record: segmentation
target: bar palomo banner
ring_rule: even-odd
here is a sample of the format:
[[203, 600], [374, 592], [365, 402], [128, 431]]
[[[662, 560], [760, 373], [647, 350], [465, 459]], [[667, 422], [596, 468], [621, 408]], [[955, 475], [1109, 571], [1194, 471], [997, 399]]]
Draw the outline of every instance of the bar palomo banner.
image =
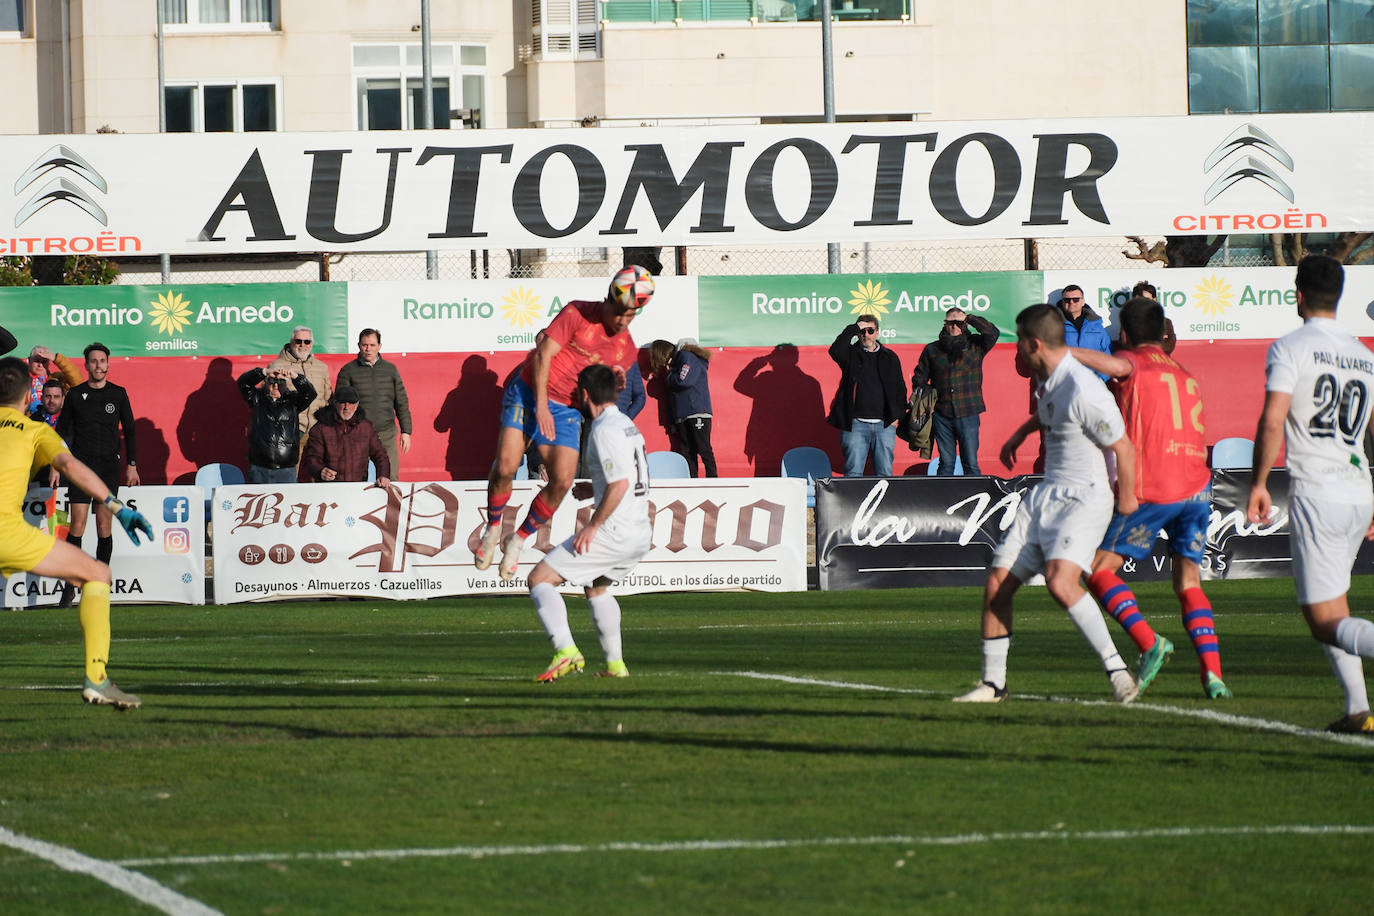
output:
[[1374, 224], [1374, 185], [1365, 179], [1366, 164], [1374, 157], [1374, 113], [1324, 113], [958, 122], [906, 122], [617, 129], [30, 136], [0, 137], [9, 201], [0, 203], [0, 255], [169, 254], [746, 244], [1363, 230]]
[[[219, 487], [215, 492], [213, 557], [215, 601], [220, 604], [269, 599], [349, 595], [401, 599], [473, 594], [524, 593], [526, 576], [546, 551], [566, 538], [592, 513], [590, 500], [565, 499], [550, 524], [527, 543], [515, 580], [502, 582], [495, 566], [480, 572], [473, 567], [473, 553], [485, 521], [486, 483], [482, 481], [395, 483], [385, 490], [360, 484], [312, 484]], [[793, 591], [806, 589], [806, 513], [804, 485], [795, 479], [743, 479], [679, 480], [652, 485], [653, 547], [633, 573], [613, 588], [618, 593], [728, 590]], [[539, 485], [517, 481], [504, 519], [507, 533], [521, 520]]]

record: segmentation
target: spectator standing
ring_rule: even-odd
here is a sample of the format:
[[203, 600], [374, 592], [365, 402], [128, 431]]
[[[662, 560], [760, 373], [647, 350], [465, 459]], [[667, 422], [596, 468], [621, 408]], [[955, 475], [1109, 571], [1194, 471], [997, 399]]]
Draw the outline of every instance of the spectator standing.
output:
[[351, 386], [355, 389], [360, 399], [360, 409], [373, 426], [388, 455], [391, 475], [399, 476], [399, 459], [397, 449], [397, 433], [399, 425], [400, 453], [408, 453], [411, 446], [412, 421], [406, 390], [396, 365], [381, 357], [381, 332], [372, 328], [366, 328], [359, 333], [357, 358], [343, 366], [337, 376], [337, 387]]
[[[1160, 345], [1165, 354], [1172, 354], [1177, 344], [1176, 333], [1171, 319], [1164, 317], [1164, 330]], [[1158, 301], [1157, 287], [1147, 281], [1141, 280], [1133, 286], [1131, 293], [1132, 298], [1140, 297]]]
[[30, 395], [28, 412], [35, 410], [39, 405], [42, 395], [42, 389], [49, 378], [57, 378], [65, 391], [80, 383], [82, 379], [79, 371], [60, 353], [55, 355], [47, 347], [35, 346], [31, 351], [28, 360]]
[[311, 480], [322, 482], [367, 482], [367, 463], [370, 458], [376, 468], [376, 485], [385, 488], [392, 482], [389, 459], [371, 421], [365, 417], [358, 391], [350, 386], [339, 386], [333, 393], [330, 406], [323, 411], [311, 431], [301, 463], [301, 473]]
[[896, 426], [907, 406], [905, 378], [897, 355], [879, 341], [879, 322], [875, 315], [865, 313], [841, 331], [829, 348], [830, 356], [841, 369], [841, 378], [826, 422], [841, 430], [846, 477], [861, 477], [871, 454], [875, 476], [891, 476], [894, 457]]
[[50, 464], [115, 518], [138, 546], [140, 532], [151, 541], [153, 529], [142, 515], [119, 502], [96, 473], [74, 457], [60, 436], [47, 425], [22, 416], [29, 397], [26, 364], [17, 358], [0, 359], [0, 567], [12, 574], [20, 571], [64, 579], [69, 586], [82, 586], [79, 619], [83, 637], [85, 678], [81, 698], [92, 705], [112, 705], [121, 710], [141, 706], [141, 698], [118, 689], [106, 671], [110, 647], [110, 600], [111, 575], [109, 566], [88, 556], [77, 547], [56, 540], [52, 533], [28, 524], [21, 512], [28, 477], [34, 465]]
[[65, 387], [63, 381], [56, 377], [50, 377], [44, 382], [39, 404], [29, 410], [27, 415], [31, 418], [47, 423], [51, 427], [56, 428], [58, 423], [65, 398]]
[[607, 665], [601, 677], [629, 677], [622, 653], [621, 610], [615, 597], [607, 592], [610, 585], [631, 573], [651, 547], [652, 531], [649, 521], [649, 476], [643, 436], [632, 421], [619, 412], [614, 403], [616, 375], [605, 365], [591, 365], [581, 370], [576, 381], [580, 410], [589, 419], [588, 460], [591, 493], [574, 492], [580, 498], [593, 497], [592, 513], [585, 524], [541, 560], [528, 577], [531, 600], [556, 652], [552, 660], [536, 680], [545, 683], [584, 669], [585, 661], [571, 634], [564, 599], [557, 589], [564, 582], [583, 586]]
[[[250, 409], [248, 466], [247, 482], [257, 484], [292, 483], [297, 482], [297, 466], [300, 460], [299, 417], [315, 399], [314, 387], [303, 372], [288, 379], [286, 369], [264, 369], [258, 367], [242, 374], [237, 381], [242, 396]], [[288, 381], [295, 387], [293, 391], [285, 391]]]
[[[1063, 289], [1059, 306], [1064, 318], [1066, 346], [1097, 350], [1106, 354], [1111, 354], [1111, 341], [1103, 320], [1086, 302], [1083, 289], [1075, 284], [1068, 284]], [[1107, 380], [1100, 373], [1098, 377]]]
[[633, 421], [643, 409], [648, 399], [642, 374], [637, 357], [625, 371], [625, 386], [617, 393], [616, 402], [617, 410]]
[[709, 386], [709, 362], [711, 354], [688, 338], [674, 346], [666, 341], [655, 341], [651, 346], [651, 359], [657, 358], [660, 363], [650, 366], [655, 375], [661, 374], [670, 395], [670, 414], [674, 427], [674, 449], [686, 459], [691, 477], [697, 477], [697, 462], [700, 457], [703, 476], [711, 479], [718, 476], [711, 440], [712, 410]]
[[289, 379], [304, 374], [314, 390], [314, 398], [307, 408], [300, 413], [298, 420], [300, 454], [304, 454], [304, 447], [309, 433], [317, 421], [317, 414], [329, 405], [332, 394], [332, 389], [328, 367], [313, 354], [314, 335], [310, 327], [301, 325], [294, 328], [290, 337], [280, 353], [268, 368], [269, 372], [278, 369], [286, 370]]
[[1266, 481], [1284, 443], [1290, 479], [1288, 517], [1291, 528], [1292, 570], [1300, 608], [1313, 637], [1322, 644], [1334, 674], [1346, 694], [1346, 715], [1327, 726], [1329, 731], [1374, 735], [1362, 658], [1374, 659], [1374, 620], [1350, 615], [1348, 596], [1351, 569], [1361, 542], [1374, 537], [1370, 471], [1361, 446], [1371, 416], [1367, 392], [1374, 387], [1374, 354], [1336, 320], [1337, 305], [1343, 289], [1344, 271], [1338, 260], [1312, 254], [1301, 259], [1296, 272], [1297, 312], [1305, 324], [1272, 343], [1267, 355], [1265, 400], [1257, 427], [1247, 515], [1253, 524], [1269, 522], [1273, 505]]
[[[110, 350], [96, 341], [83, 350], [88, 379], [72, 388], [66, 397], [56, 430], [79, 461], [94, 471], [112, 495], [118, 497], [121, 463], [127, 464], [123, 477], [126, 486], [139, 486], [140, 480], [136, 467], [136, 443], [134, 418], [127, 392], [124, 388], [108, 380]], [[113, 549], [112, 529], [114, 516], [110, 509], [92, 497], [71, 501], [69, 492], [70, 522], [67, 541], [79, 549], [87, 525], [90, 506], [95, 505], [97, 536], [96, 560], [108, 565]], [[69, 583], [63, 587], [59, 607], [71, 607], [75, 588]], [[120, 442], [122, 431], [124, 450], [121, 455]]]
[[968, 314], [957, 307], [947, 311], [939, 338], [923, 349], [912, 375], [912, 391], [927, 386], [934, 388], [937, 396], [932, 420], [934, 437], [939, 457], [938, 473], [942, 476], [953, 476], [956, 459], [960, 460], [964, 475], [976, 476], [981, 473], [978, 461], [980, 416], [984, 410], [982, 362], [995, 345], [1000, 334], [999, 329], [984, 317]]

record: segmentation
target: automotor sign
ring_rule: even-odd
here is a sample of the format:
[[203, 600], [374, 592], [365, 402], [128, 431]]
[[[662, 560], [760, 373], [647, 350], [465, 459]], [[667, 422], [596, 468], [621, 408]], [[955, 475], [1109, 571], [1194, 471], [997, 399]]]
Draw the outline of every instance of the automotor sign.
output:
[[[606, 297], [610, 276], [600, 278], [467, 280], [461, 281], [407, 281], [349, 282], [348, 287], [349, 338], [365, 327], [383, 328], [388, 352], [439, 352], [521, 351], [533, 348], [536, 336], [568, 302], [578, 299], [600, 301]], [[658, 277], [650, 304], [633, 320], [629, 331], [641, 347], [657, 337], [676, 342], [685, 337], [698, 338], [696, 277]]]
[[1361, 179], [1374, 150], [1374, 113], [1346, 113], [1117, 119], [780, 125], [626, 129], [34, 136], [0, 138], [0, 160], [12, 170], [0, 193], [0, 255], [400, 250], [1090, 236], [1125, 234], [1360, 230], [1374, 224], [1374, 185]]
[[311, 326], [319, 352], [347, 351], [352, 346], [346, 334], [347, 289], [344, 283], [304, 283], [296, 284], [216, 284], [149, 286], [88, 286], [0, 288], [0, 323], [21, 340], [40, 340], [58, 352], [79, 354], [91, 341], [101, 341], [117, 356], [229, 355], [271, 353], [280, 349], [296, 325]]
[[866, 313], [879, 317], [883, 342], [902, 344], [928, 343], [939, 335], [946, 310], [956, 307], [994, 322], [1002, 333], [1001, 342], [1014, 342], [1014, 318], [1021, 309], [1042, 299], [1042, 281], [1039, 272], [968, 272], [964, 273], [802, 275], [726, 277], [699, 278], [701, 341], [705, 346], [772, 346], [782, 341], [796, 345], [829, 345], [842, 328]]

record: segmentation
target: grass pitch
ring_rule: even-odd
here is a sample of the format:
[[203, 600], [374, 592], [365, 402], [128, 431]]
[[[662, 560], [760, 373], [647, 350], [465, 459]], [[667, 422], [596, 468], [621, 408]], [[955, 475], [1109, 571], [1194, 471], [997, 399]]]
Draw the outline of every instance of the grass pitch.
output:
[[[1163, 584], [1140, 588], [1141, 607], [1178, 650], [1147, 695], [1131, 706], [1114, 705], [1097, 661], [1042, 588], [1023, 591], [1010, 663], [1011, 701], [988, 706], [949, 703], [979, 678], [977, 590], [640, 596], [622, 599], [628, 681], [569, 676], [549, 686], [532, 682], [552, 653], [527, 600], [507, 598], [114, 609], [113, 677], [146, 704], [126, 714], [80, 704], [79, 633], [74, 610], [0, 614], [0, 913], [155, 913], [123, 887], [146, 875], [166, 912], [285, 913], [525, 913], [544, 910], [627, 913], [869, 913], [1332, 912], [1364, 907], [1374, 825], [1368, 798], [1374, 741], [1320, 732], [1343, 709], [1339, 690], [1296, 610], [1291, 580], [1210, 583], [1232, 702], [1206, 702], [1176, 604]], [[14, 839], [43, 841], [113, 864], [102, 878], [65, 870]], [[582, 599], [569, 599], [570, 617], [591, 673], [603, 662]], [[1374, 581], [1356, 580], [1352, 607], [1374, 605]], [[1127, 637], [1109, 622], [1125, 657], [1135, 658]]]

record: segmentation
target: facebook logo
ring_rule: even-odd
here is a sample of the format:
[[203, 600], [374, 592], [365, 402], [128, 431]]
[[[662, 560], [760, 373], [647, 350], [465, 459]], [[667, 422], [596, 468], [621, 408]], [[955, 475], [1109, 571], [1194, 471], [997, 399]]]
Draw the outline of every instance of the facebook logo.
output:
[[163, 502], [163, 521], [170, 523], [185, 523], [190, 519], [189, 508], [189, 500], [185, 497], [166, 497]]

